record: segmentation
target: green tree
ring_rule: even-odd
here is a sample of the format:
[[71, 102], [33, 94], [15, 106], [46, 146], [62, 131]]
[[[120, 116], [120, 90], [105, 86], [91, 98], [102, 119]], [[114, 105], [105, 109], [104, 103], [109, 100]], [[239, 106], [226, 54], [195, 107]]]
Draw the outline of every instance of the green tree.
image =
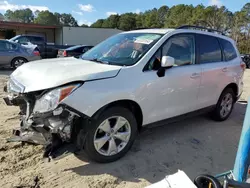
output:
[[5, 14], [5, 18], [10, 21], [15, 21], [27, 23], [32, 23], [34, 20], [34, 15], [32, 11], [28, 8], [26, 9], [22, 9], [13, 11], [9, 10], [7, 10]]
[[181, 5], [174, 6], [169, 9], [166, 16], [165, 27], [173, 28], [178, 27], [182, 25], [191, 25], [193, 24], [193, 20], [191, 19], [193, 14], [194, 7], [192, 5], [188, 5], [180, 4]]
[[204, 14], [205, 18], [204, 22], [208, 28], [209, 27], [218, 30], [224, 31], [224, 32], [229, 30], [233, 20], [233, 16], [232, 12], [231, 12], [224, 6], [223, 6], [219, 8], [216, 6], [209, 6], [204, 10]]
[[145, 14], [143, 13], [139, 13], [141, 14], [137, 14], [135, 20], [136, 18], [136, 28], [141, 28], [145, 27], [145, 21], [144, 23], [145, 18]]
[[60, 23], [59, 21], [58, 23], [58, 18], [52, 13], [50, 11], [46, 10], [47, 11], [42, 11], [38, 13], [37, 17], [35, 18], [34, 22], [38, 24], [53, 25], [59, 25]]
[[119, 26], [119, 22], [120, 16], [118, 15], [111, 15], [106, 19], [105, 19], [102, 25], [103, 28], [118, 28]]
[[96, 28], [102, 28], [103, 22], [104, 24], [104, 19], [100, 19], [98, 20], [89, 27]]
[[157, 12], [158, 12], [158, 24], [161, 26], [159, 27], [164, 27], [164, 25], [167, 13], [169, 9], [169, 7], [164, 5], [165, 6], [160, 7]]
[[146, 11], [144, 14], [145, 14], [144, 23], [145, 21], [144, 26], [144, 27], [149, 28], [156, 28], [164, 26], [160, 24], [158, 15], [158, 11], [155, 7], [154, 9]]
[[80, 27], [88, 28], [89, 26], [85, 24], [82, 24]]
[[194, 6], [191, 23], [195, 25], [202, 26], [207, 26], [206, 22], [205, 21], [205, 8], [207, 8], [203, 5], [197, 5], [195, 8]]
[[61, 14], [57, 12], [54, 12], [54, 16], [55, 16], [58, 24], [62, 23], [61, 22], [60, 20], [61, 18]]
[[131, 30], [136, 28], [136, 14], [132, 13], [124, 13], [126, 14], [122, 14], [120, 17], [119, 29], [126, 31]]
[[[71, 14], [67, 14], [63, 13], [64, 14], [60, 14], [59, 21], [60, 25], [67, 26], [77, 27], [78, 25], [77, 21], [75, 19]], [[58, 16], [56, 15], [55, 15], [56, 17]]]

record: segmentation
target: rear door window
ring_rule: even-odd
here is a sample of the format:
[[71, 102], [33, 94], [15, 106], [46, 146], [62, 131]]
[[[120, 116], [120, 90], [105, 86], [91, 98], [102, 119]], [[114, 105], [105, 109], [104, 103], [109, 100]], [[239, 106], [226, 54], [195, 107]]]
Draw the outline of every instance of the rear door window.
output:
[[27, 38], [28, 37], [23, 36], [19, 38], [18, 41], [20, 43], [27, 43], [31, 41]]
[[235, 49], [231, 42], [228, 41], [223, 39], [220, 39], [220, 42], [223, 48], [224, 56], [225, 56], [225, 60], [228, 61], [235, 59], [237, 56], [236, 50]]
[[199, 56], [200, 64], [210, 63], [221, 62], [222, 60], [222, 54], [220, 45], [218, 39], [212, 36], [198, 34], [197, 37], [199, 45]]
[[43, 43], [44, 42], [44, 38], [43, 37], [35, 36], [31, 36], [29, 37], [32, 43]]

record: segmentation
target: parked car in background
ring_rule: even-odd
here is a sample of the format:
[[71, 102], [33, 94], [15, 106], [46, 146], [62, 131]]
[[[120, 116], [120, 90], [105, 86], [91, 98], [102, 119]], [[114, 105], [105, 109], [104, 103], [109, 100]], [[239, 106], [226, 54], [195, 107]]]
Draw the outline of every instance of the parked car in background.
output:
[[16, 68], [24, 63], [31, 61], [42, 59], [41, 58], [39, 51], [38, 52], [36, 48], [28, 48], [7, 40], [0, 40], [0, 66], [3, 67], [9, 67]]
[[52, 43], [47, 43], [47, 41], [45, 37], [37, 35], [30, 35], [24, 34], [26, 35], [18, 35], [8, 40], [10, 41], [18, 43], [24, 46], [28, 46], [28, 47], [32, 46], [36, 46], [38, 49], [42, 58], [55, 58], [57, 57], [58, 49], [64, 49], [69, 47], [72, 45], [56, 45]]
[[82, 45], [75, 45], [77, 46], [73, 46], [66, 49], [62, 49], [58, 50], [58, 54], [57, 57], [70, 57], [72, 56], [77, 58], [81, 56], [80, 55], [84, 54], [86, 52], [94, 46]]
[[250, 54], [241, 54], [241, 57], [244, 62], [245, 63], [247, 68], [250, 68]]

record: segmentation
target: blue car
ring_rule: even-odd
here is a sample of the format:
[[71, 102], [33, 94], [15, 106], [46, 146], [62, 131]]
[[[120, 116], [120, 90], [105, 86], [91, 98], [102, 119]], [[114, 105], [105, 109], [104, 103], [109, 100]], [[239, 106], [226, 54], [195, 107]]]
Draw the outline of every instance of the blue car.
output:
[[41, 59], [39, 51], [35, 48], [28, 48], [16, 43], [6, 40], [0, 40], [0, 67], [10, 67], [15, 69], [16, 68], [24, 63], [28, 63], [27, 62]]

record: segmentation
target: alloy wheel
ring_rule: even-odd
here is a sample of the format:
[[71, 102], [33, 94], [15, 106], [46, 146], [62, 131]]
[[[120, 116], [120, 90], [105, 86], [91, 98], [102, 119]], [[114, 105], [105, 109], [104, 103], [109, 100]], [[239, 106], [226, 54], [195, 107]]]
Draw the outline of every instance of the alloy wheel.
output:
[[95, 132], [94, 139], [94, 146], [97, 152], [102, 155], [107, 156], [111, 156], [115, 155], [120, 152], [125, 148], [129, 141], [131, 136], [131, 126], [128, 121], [124, 117], [118, 116], [112, 116], [114, 117], [110, 117], [105, 120], [100, 124]]
[[26, 62], [22, 59], [16, 59], [14, 62], [14, 67], [16, 68], [20, 66]]
[[233, 97], [231, 93], [227, 93], [223, 98], [221, 102], [220, 109], [220, 114], [222, 118], [223, 116], [223, 118], [227, 116], [231, 111], [233, 106]]

